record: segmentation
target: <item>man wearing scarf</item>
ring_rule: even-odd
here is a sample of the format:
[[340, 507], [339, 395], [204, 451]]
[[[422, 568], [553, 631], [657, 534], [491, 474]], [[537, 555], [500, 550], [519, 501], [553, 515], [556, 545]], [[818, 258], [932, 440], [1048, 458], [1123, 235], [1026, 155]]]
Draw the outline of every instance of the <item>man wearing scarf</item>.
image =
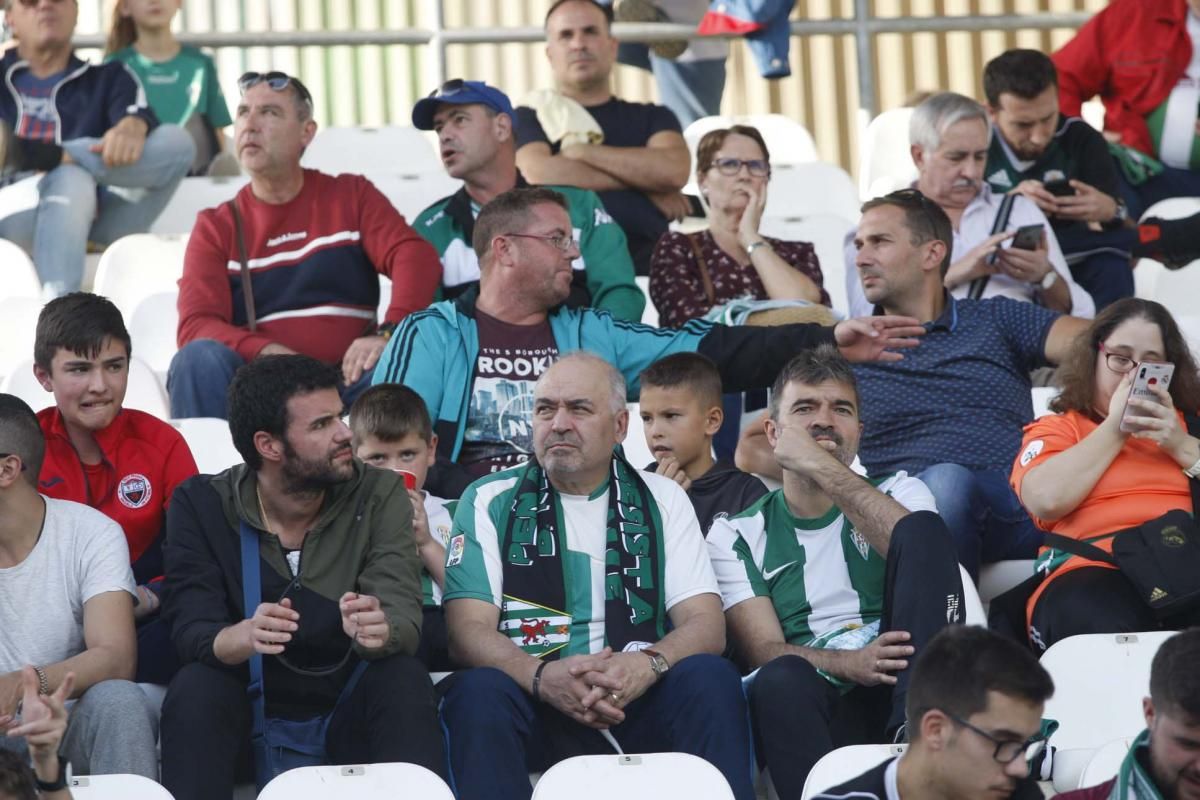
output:
[[1200, 656], [1200, 629], [1194, 628], [1169, 638], [1157, 652], [1151, 666], [1150, 696], [1142, 700], [1147, 729], [1136, 737], [1116, 776], [1100, 785], [1057, 795], [1059, 799], [1082, 800], [1197, 800], [1200, 796], [1200, 670], [1196, 667]]
[[582, 350], [559, 359], [535, 384], [533, 403], [533, 460], [472, 483], [459, 504], [448, 549], [444, 600], [452, 657], [471, 669], [449, 678], [442, 709], [454, 779], [460, 800], [527, 800], [532, 794], [527, 774], [574, 755], [625, 752], [683, 751], [707, 759], [722, 772], [738, 800], [753, 800], [746, 706], [736, 668], [720, 656], [725, 644], [720, 596], [695, 515], [684, 491], [671, 480], [635, 469], [614, 449], [626, 436], [625, 381], [614, 366]]

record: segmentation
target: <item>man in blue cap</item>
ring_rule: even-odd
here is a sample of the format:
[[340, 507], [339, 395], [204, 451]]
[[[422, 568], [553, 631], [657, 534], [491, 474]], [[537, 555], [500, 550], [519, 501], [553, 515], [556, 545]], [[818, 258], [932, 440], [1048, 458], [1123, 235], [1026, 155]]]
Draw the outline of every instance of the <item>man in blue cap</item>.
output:
[[[474, 226], [481, 207], [498, 195], [528, 183], [517, 168], [513, 130], [514, 110], [506, 94], [482, 81], [450, 80], [414, 106], [411, 120], [418, 129], [436, 131], [439, 141], [439, 153], [449, 176], [463, 180], [463, 186], [455, 193], [428, 206], [415, 220], [414, 228], [437, 249], [443, 265], [442, 295], [450, 300], [479, 286], [479, 263], [471, 244]], [[634, 281], [634, 271], [623, 232], [606, 211], [595, 191], [564, 186], [553, 186], [568, 199], [573, 235], [580, 249], [580, 257], [574, 260], [571, 292], [565, 302], [570, 307], [593, 307], [611, 312], [616, 318], [639, 321], [646, 299]]]

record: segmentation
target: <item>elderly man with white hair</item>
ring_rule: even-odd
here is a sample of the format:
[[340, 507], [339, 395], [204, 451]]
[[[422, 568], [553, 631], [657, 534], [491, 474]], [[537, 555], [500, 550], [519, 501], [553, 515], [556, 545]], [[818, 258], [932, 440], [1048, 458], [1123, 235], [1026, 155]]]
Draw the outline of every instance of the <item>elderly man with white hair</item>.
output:
[[461, 800], [526, 800], [532, 794], [527, 774], [574, 755], [612, 753], [617, 742], [624, 752], [680, 751], [706, 758], [723, 773], [738, 800], [753, 800], [746, 705], [736, 667], [721, 657], [725, 634], [719, 590], [691, 502], [674, 480], [638, 470], [613, 450], [626, 435], [625, 380], [619, 371], [597, 355], [575, 350], [550, 366], [535, 383], [533, 402], [533, 460], [474, 482], [458, 504], [447, 552], [444, 601], [452, 656], [469, 669], [449, 678], [442, 709], [453, 775]]
[[[1095, 305], [1091, 296], [1074, 281], [1049, 221], [1035, 203], [1021, 195], [998, 195], [983, 181], [991, 130], [985, 108], [972, 99], [952, 92], [935, 94], [916, 107], [910, 125], [911, 154], [919, 175], [913, 187], [947, 213], [953, 228], [952, 263], [944, 278], [944, 287], [956, 298], [982, 299], [998, 295], [1033, 302], [1051, 310], [1086, 318], [1094, 317]], [[866, 299], [855, 262], [855, 231], [851, 231], [846, 240], [846, 282], [851, 316], [870, 315], [873, 305]], [[1016, 235], [1022, 228], [1042, 227], [1030, 238]]]

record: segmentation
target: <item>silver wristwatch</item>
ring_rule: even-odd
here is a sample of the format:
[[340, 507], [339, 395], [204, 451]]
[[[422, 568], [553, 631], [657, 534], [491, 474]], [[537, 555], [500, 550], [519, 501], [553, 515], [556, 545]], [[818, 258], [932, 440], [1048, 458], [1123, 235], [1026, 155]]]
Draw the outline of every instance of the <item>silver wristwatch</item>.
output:
[[1059, 278], [1059, 273], [1052, 267], [1038, 284], [1038, 285], [1042, 291], [1048, 291], [1056, 282]]
[[645, 647], [641, 652], [650, 659], [651, 667], [656, 679], [661, 679], [664, 674], [669, 670], [670, 666], [666, 658], [656, 651]]

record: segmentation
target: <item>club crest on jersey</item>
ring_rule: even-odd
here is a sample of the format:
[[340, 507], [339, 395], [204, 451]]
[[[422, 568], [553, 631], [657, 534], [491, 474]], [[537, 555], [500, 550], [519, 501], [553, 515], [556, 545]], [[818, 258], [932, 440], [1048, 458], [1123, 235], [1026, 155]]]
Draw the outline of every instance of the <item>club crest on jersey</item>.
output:
[[143, 507], [150, 501], [152, 494], [151, 482], [142, 474], [135, 473], [126, 476], [120, 480], [117, 490], [117, 495], [120, 502], [128, 508], [135, 509]]
[[869, 558], [870, 545], [863, 535], [858, 532], [856, 528], [851, 528], [851, 539], [854, 545], [861, 556], [865, 560]]
[[504, 594], [499, 630], [527, 654], [539, 658], [565, 647], [569, 640], [571, 617], [566, 612]]

